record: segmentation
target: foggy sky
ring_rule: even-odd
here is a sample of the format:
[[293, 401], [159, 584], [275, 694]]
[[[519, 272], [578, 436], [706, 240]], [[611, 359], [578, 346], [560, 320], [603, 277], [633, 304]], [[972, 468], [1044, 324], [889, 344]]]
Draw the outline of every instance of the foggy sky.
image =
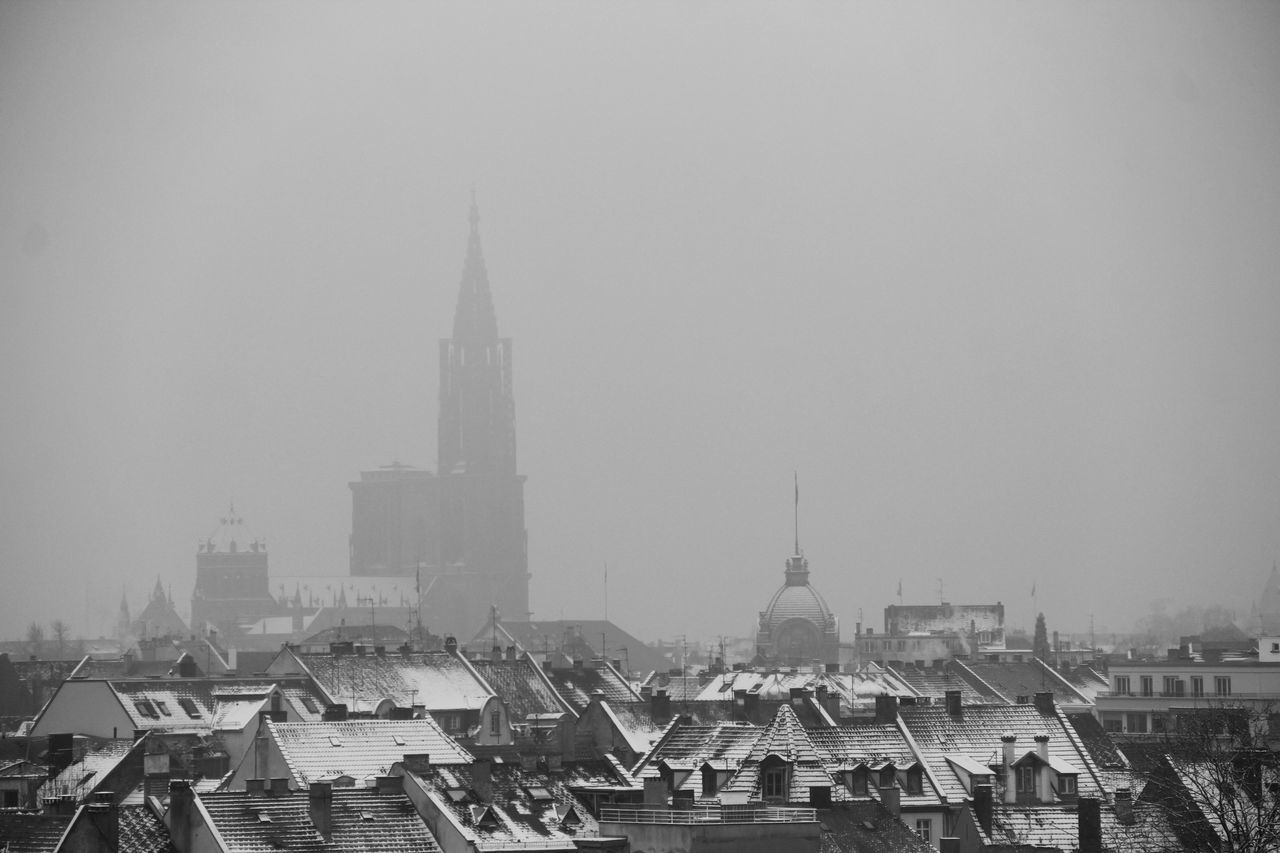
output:
[[792, 471], [800, 472], [800, 541], [847, 640], [859, 615], [876, 628], [901, 579], [906, 603], [951, 602], [1005, 601], [1011, 624], [1030, 626], [1033, 582], [1052, 630], [1124, 629], [1156, 598], [1249, 608], [1280, 550], [1280, 7], [1270, 3], [559, 4], [7, 3], [0, 6], [0, 635], [19, 637], [28, 621], [64, 618], [89, 636], [111, 629], [123, 587], [136, 614], [158, 575], [188, 611], [197, 540], [213, 531], [229, 500], [268, 543], [273, 574], [346, 574], [351, 479], [393, 460], [434, 468], [438, 339], [450, 333], [474, 184], [501, 334], [513, 337], [520, 468], [525, 485], [535, 616], [593, 617], [603, 610], [602, 565], [609, 563], [609, 616], [642, 637], [745, 635], [779, 583], [792, 543]]

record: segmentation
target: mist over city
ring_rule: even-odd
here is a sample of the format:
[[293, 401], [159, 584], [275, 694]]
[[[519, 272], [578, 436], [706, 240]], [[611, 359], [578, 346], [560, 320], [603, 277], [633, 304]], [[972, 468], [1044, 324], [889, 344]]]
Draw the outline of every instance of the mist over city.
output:
[[[58, 620], [73, 638], [112, 638], [123, 599], [136, 617], [160, 585], [191, 633], [197, 554], [233, 510], [269, 554], [271, 578], [346, 578], [354, 573], [353, 482], [397, 464], [441, 475], [441, 341], [451, 339], [475, 222], [499, 337], [508, 340], [514, 450], [527, 534], [527, 600], [512, 598], [503, 619], [610, 620], [648, 643], [751, 642], [797, 543], [846, 643], [860, 624], [880, 631], [888, 604], [1002, 603], [1008, 628], [1031, 634], [1037, 612], [1064, 634], [1126, 635], [1181, 615], [1186, 633], [1226, 622], [1256, 635], [1257, 602], [1280, 551], [1280, 334], [1278, 14], [1266, 4], [658, 4], [121, 4], [7, 4], [0, 11], [0, 424], [0, 624], [10, 640]], [[409, 576], [420, 559], [361, 572]]]

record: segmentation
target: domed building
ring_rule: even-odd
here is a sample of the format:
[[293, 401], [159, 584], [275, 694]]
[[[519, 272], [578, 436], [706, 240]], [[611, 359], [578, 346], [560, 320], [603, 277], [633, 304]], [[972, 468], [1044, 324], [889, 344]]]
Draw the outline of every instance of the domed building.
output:
[[830, 610], [820, 593], [810, 584], [808, 562], [797, 546], [797, 553], [786, 561], [784, 584], [773, 596], [765, 610], [760, 613], [756, 644], [758, 658], [775, 664], [793, 666], [807, 665], [817, 661], [824, 663], [839, 663], [839, 620]]

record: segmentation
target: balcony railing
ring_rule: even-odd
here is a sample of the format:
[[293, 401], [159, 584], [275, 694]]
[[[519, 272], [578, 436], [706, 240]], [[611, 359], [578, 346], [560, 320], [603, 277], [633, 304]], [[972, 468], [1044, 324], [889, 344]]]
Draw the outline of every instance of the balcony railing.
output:
[[798, 823], [817, 822], [816, 810], [811, 808], [768, 807], [764, 806], [724, 806], [717, 808], [707, 808], [688, 810], [673, 810], [657, 808], [622, 808], [606, 807], [601, 809], [599, 821], [603, 823], [669, 824], [675, 825], [704, 824]]
[[1127, 691], [1101, 690], [1096, 693], [1096, 698], [1119, 699], [1126, 699], [1130, 698], [1145, 699], [1167, 698], [1176, 699], [1191, 699], [1220, 704], [1242, 699], [1280, 701], [1280, 691], [1264, 692], [1242, 692], [1234, 691], [1229, 694], [1220, 695], [1208, 689], [1203, 693], [1198, 695], [1190, 691], [1180, 693], [1156, 692], [1145, 694], [1135, 691]]

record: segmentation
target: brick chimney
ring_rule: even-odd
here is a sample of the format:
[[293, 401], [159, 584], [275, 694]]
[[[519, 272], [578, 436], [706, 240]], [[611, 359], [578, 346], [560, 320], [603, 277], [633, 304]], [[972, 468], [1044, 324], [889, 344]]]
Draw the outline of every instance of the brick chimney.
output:
[[488, 803], [492, 801], [493, 792], [492, 785], [492, 763], [490, 759], [475, 759], [471, 769], [471, 788], [482, 802]]
[[1098, 798], [1088, 797], [1081, 797], [1078, 801], [1078, 845], [1079, 853], [1103, 853], [1100, 804]]
[[650, 703], [651, 711], [651, 715], [657, 720], [665, 720], [671, 718], [670, 698], [666, 689], [658, 689], [652, 694]]
[[458, 649], [458, 642], [456, 638], [457, 637], [449, 636], [445, 638], [445, 651], [450, 654], [456, 654]]
[[513, 661], [517, 660], [516, 645], [507, 645], [505, 652], [505, 659], [508, 661]]
[[1047, 692], [1037, 692], [1034, 697], [1034, 703], [1037, 710], [1044, 715], [1054, 715], [1055, 711], [1054, 693], [1046, 691]]
[[1002, 760], [1005, 779], [1005, 786], [1004, 803], [1016, 803], [1016, 776], [1013, 764], [1016, 759], [1016, 736], [1010, 732], [1006, 732], [1001, 736], [1002, 748]]
[[963, 718], [962, 691], [958, 690], [947, 690], [944, 695], [946, 708], [949, 715], [953, 718], [958, 720]]
[[901, 813], [900, 798], [901, 790], [896, 784], [878, 788], [882, 805], [895, 817], [899, 817]]
[[1049, 755], [1048, 744], [1051, 737], [1046, 733], [1039, 733], [1034, 736], [1037, 755], [1043, 763], [1038, 769], [1037, 797], [1042, 802], [1052, 802], [1051, 787], [1051, 769], [1049, 765]]
[[106, 849], [113, 851], [118, 848], [119, 828], [119, 814], [112, 791], [98, 791], [93, 793], [91, 801], [87, 808], [88, 817], [91, 823], [95, 826], [106, 843]]
[[193, 839], [194, 794], [188, 780], [171, 780], [169, 784], [169, 803], [168, 826], [174, 847], [181, 853], [190, 853]]
[[315, 781], [311, 783], [309, 789], [309, 812], [310, 818], [318, 833], [326, 839], [332, 835], [332, 817], [333, 795], [331, 783]]
[[898, 714], [898, 697], [890, 695], [879, 695], [875, 697], [876, 701], [876, 705], [875, 722], [880, 724], [893, 723], [896, 721]]
[[1135, 818], [1133, 807], [1132, 791], [1128, 788], [1117, 788], [1114, 797], [1116, 818], [1118, 822], [1123, 825], [1133, 825]]
[[989, 784], [979, 784], [974, 787], [973, 798], [974, 810], [979, 823], [983, 830], [989, 835], [991, 831], [993, 822], [993, 786]]

